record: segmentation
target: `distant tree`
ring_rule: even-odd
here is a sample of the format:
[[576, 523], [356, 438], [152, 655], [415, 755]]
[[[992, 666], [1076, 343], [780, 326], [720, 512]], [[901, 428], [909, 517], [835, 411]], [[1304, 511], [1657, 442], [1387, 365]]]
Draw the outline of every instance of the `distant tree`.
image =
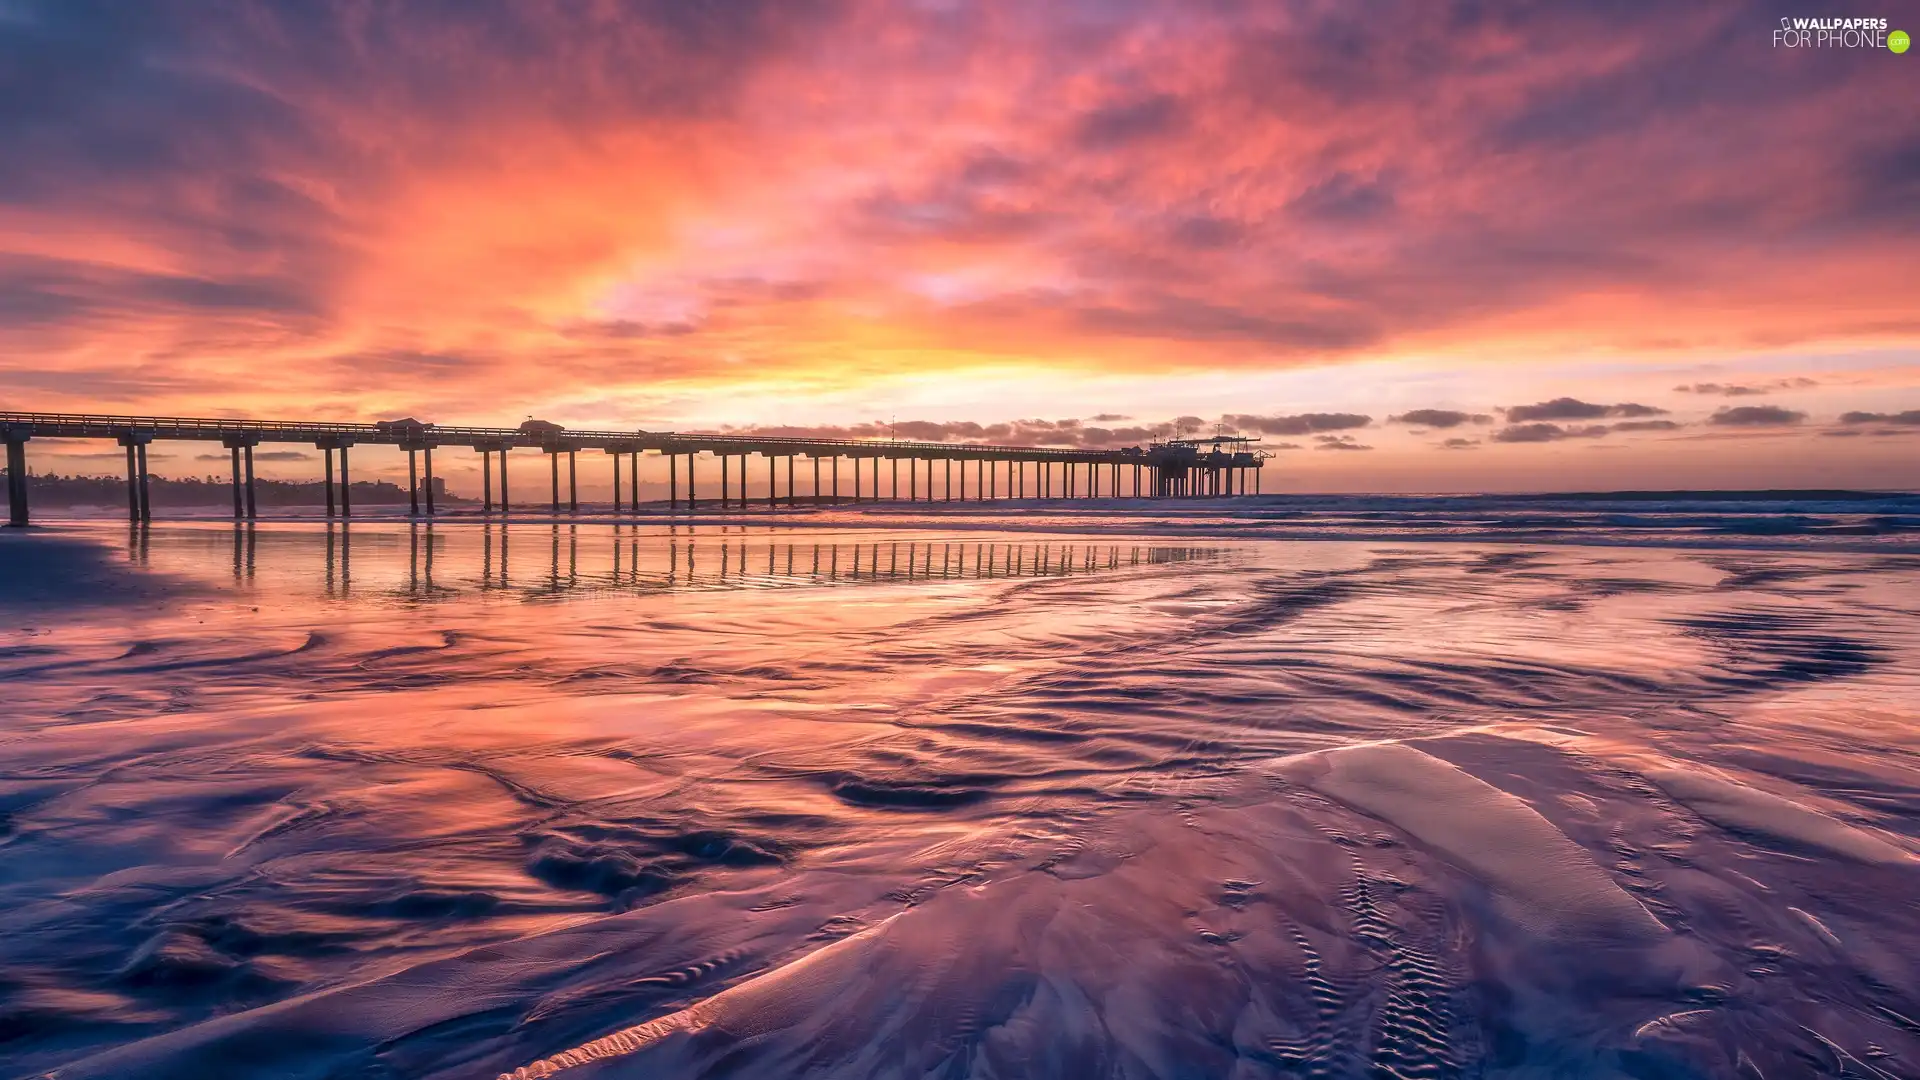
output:
[[[55, 473], [28, 473], [29, 501], [40, 507], [124, 506], [127, 498], [126, 479], [122, 476], [67, 476]], [[149, 493], [154, 507], [197, 507], [231, 505], [233, 488], [231, 480], [214, 476], [173, 478], [149, 475]], [[323, 482], [318, 480], [291, 481], [259, 478], [255, 483], [256, 504], [263, 507], [318, 506], [326, 502]], [[408, 491], [392, 481], [355, 481], [351, 486], [352, 502], [367, 505], [391, 505], [409, 502]], [[444, 477], [433, 477], [435, 501], [452, 504], [474, 501], [446, 492]]]

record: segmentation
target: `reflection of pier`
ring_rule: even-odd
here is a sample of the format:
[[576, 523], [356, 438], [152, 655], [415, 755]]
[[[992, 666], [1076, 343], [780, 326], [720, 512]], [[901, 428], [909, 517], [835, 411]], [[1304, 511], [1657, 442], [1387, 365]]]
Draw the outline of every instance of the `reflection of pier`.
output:
[[[516, 428], [446, 427], [409, 418], [368, 424], [0, 412], [0, 438], [6, 442], [10, 524], [28, 524], [27, 444], [35, 438], [110, 439], [126, 450], [128, 515], [135, 521], [152, 520], [148, 445], [163, 440], [218, 442], [229, 451], [235, 520], [258, 518], [253, 450], [263, 444], [309, 445], [324, 453], [325, 516], [347, 518], [352, 514], [349, 449], [357, 445], [389, 445], [406, 453], [410, 513], [436, 514], [433, 449], [461, 447], [481, 454], [483, 514], [509, 513], [508, 450], [531, 449], [547, 456], [550, 512], [579, 513], [578, 452], [599, 449], [611, 460], [613, 513], [638, 513], [642, 506], [639, 476], [643, 453], [663, 458], [668, 468], [668, 511], [699, 509], [695, 466], [704, 456], [718, 467], [718, 508], [738, 510], [877, 502], [937, 502], [1093, 498], [1163, 498], [1259, 494], [1260, 468], [1269, 455], [1242, 436], [1224, 436], [1106, 449], [637, 431], [577, 431], [534, 419]], [[764, 458], [765, 496], [748, 497], [750, 457]], [[809, 459], [811, 487], [802, 492], [795, 461]], [[842, 487], [842, 458], [850, 465], [849, 486]], [[566, 465], [563, 499], [561, 457]]]
[[[323, 526], [324, 593], [332, 598], [371, 594], [423, 599], [471, 593], [508, 593], [530, 598], [585, 594], [652, 593], [684, 589], [778, 588], [791, 586], [1053, 578], [1215, 558], [1218, 550], [1181, 544], [1059, 540], [875, 539], [797, 539], [725, 526], [661, 529], [581, 527], [568, 524], [438, 528], [422, 523], [370, 530], [340, 524]], [[254, 526], [233, 529], [233, 573], [236, 581], [252, 581], [258, 564]], [[355, 533], [368, 533], [359, 553], [354, 550]], [[287, 568], [274, 566], [278, 554], [265, 560], [267, 572]], [[147, 529], [138, 529], [135, 542], [144, 545]]]

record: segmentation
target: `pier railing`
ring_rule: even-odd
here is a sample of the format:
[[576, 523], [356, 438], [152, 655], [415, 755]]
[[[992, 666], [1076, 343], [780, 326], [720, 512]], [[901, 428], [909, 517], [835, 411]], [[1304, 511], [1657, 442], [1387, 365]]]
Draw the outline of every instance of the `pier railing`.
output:
[[665, 431], [610, 431], [545, 427], [540, 429], [398, 424], [81, 414], [0, 412], [0, 428], [25, 429], [25, 435], [54, 438], [115, 438], [127, 434], [182, 440], [251, 437], [260, 442], [305, 442], [344, 437], [371, 444], [463, 446], [479, 444], [543, 448], [555, 445], [583, 448], [635, 444], [651, 451], [690, 446], [704, 451], [714, 447], [772, 447], [808, 455], [811, 450], [841, 451], [840, 456], [888, 456], [895, 452], [940, 455], [986, 454], [998, 457], [1084, 461], [1132, 460], [1145, 452], [1139, 448], [1099, 449], [916, 440], [829, 438], [731, 433], [688, 433]]

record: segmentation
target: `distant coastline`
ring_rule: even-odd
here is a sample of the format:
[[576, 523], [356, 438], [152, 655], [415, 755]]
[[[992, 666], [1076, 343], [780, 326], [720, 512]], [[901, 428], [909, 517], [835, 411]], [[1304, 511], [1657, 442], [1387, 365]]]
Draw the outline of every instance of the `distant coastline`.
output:
[[1593, 492], [1533, 493], [1501, 495], [1497, 497], [1517, 500], [1536, 501], [1566, 500], [1620, 502], [1793, 502], [1810, 501], [1817, 502], [1897, 500], [1914, 497], [1915, 491], [1878, 491], [1843, 489], [1724, 489], [1682, 490], [1637, 490]]
[[[125, 506], [128, 484], [124, 476], [66, 476], [55, 474], [29, 474], [29, 498], [36, 506], [54, 508]], [[232, 504], [234, 487], [230, 480], [212, 477], [174, 479], [151, 474], [148, 481], [154, 507], [218, 507]], [[256, 504], [265, 507], [323, 506], [326, 500], [325, 486], [320, 479], [294, 481], [256, 478]], [[355, 481], [351, 486], [352, 502], [362, 505], [392, 505], [409, 503], [409, 491], [389, 481]], [[478, 501], [448, 493], [444, 477], [433, 477], [432, 482], [435, 503], [464, 504]]]

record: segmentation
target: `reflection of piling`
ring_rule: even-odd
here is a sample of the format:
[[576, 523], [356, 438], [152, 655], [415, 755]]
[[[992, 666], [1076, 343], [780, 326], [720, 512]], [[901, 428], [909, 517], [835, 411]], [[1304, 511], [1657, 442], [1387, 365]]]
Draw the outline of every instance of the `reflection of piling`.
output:
[[[782, 584], [870, 584], [1050, 578], [1108, 572], [1159, 564], [1188, 562], [1214, 554], [1209, 549], [1091, 543], [912, 540], [795, 543], [774, 537], [754, 538], [744, 526], [719, 526], [719, 558], [697, 559], [699, 529], [673, 528], [665, 538], [621, 525], [605, 530], [558, 521], [542, 524], [548, 543], [548, 572], [516, 586], [528, 597], [607, 592], [648, 593], [676, 589], [761, 587]], [[406, 544], [391, 548], [393, 557], [407, 559], [405, 572], [397, 575], [396, 595], [428, 601], [459, 594], [463, 579], [457, 574], [447, 586], [439, 575], [448, 554], [462, 555], [463, 547], [449, 543], [470, 532], [445, 535], [429, 520], [408, 523]], [[476, 546], [463, 548], [477, 563], [477, 575], [464, 579], [468, 588], [489, 592], [512, 590], [509, 525], [484, 523]], [[338, 598], [350, 595], [350, 532], [345, 524], [328, 523], [324, 531], [326, 596]], [[233, 527], [232, 569], [236, 582], [251, 579], [257, 570], [258, 530], [244, 520]]]
[[254, 575], [256, 560], [256, 538], [254, 526], [248, 523], [237, 523], [233, 526], [232, 541], [232, 574], [236, 582], [251, 579]]

